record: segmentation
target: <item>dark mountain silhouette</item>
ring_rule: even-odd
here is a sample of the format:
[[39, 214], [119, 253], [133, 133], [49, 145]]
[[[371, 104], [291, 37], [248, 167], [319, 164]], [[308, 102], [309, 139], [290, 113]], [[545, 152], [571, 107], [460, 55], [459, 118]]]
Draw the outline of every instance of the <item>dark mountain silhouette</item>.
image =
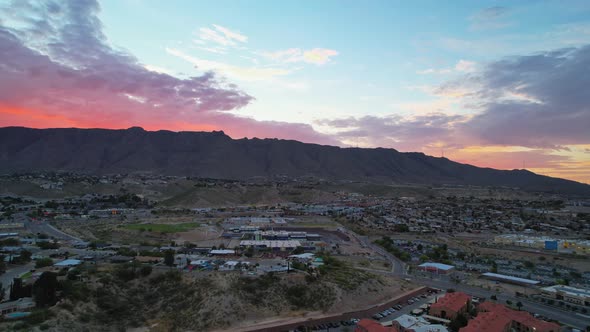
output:
[[590, 194], [590, 186], [578, 182], [538, 175], [525, 170], [500, 170], [476, 167], [418, 153], [402, 153], [392, 149], [343, 148], [302, 143], [297, 141], [272, 139], [233, 139], [221, 132], [179, 132], [163, 131], [151, 132], [136, 127], [125, 130], [85, 129], [36, 129], [17, 127], [0, 128], [0, 171], [4, 173], [32, 171], [69, 171], [98, 174], [148, 172], [169, 175], [181, 175], [233, 179], [244, 179], [256, 176], [314, 176], [328, 179], [378, 181], [389, 183], [446, 184], [518, 187], [522, 189], [585, 195]]

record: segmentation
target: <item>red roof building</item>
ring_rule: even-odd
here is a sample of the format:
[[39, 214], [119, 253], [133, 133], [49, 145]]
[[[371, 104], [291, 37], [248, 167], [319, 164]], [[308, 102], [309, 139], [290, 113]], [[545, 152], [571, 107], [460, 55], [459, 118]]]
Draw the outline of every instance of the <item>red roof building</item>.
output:
[[557, 332], [561, 330], [559, 324], [544, 321], [535, 318], [527, 312], [513, 310], [508, 308], [503, 305], [491, 302], [484, 302], [478, 306], [478, 313], [477, 317], [469, 321], [468, 325], [460, 329], [459, 332], [533, 332]]
[[392, 327], [385, 327], [376, 321], [369, 319], [361, 319], [355, 328], [355, 332], [399, 332], [398, 328]]
[[429, 315], [436, 316], [442, 318], [451, 320], [455, 318], [459, 313], [464, 314], [468, 313], [469, 309], [471, 305], [471, 297], [465, 293], [459, 292], [454, 292], [452, 293], [448, 293], [437, 301], [438, 302], [432, 304], [429, 311]]

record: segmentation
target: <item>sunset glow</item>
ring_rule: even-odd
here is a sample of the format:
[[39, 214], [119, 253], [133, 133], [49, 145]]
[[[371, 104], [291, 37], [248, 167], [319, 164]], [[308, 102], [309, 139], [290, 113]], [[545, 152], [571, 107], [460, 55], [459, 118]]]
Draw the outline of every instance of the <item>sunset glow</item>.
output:
[[[326, 1], [318, 2], [234, 2], [221, 4], [188, 1], [152, 2], [107, 0], [78, 2], [0, 1], [0, 126], [105, 128], [118, 129], [140, 126], [147, 130], [200, 131], [222, 130], [233, 138], [251, 137], [292, 139], [313, 143], [343, 146], [382, 147], [421, 152], [479, 166], [506, 169], [527, 169], [537, 173], [590, 183], [590, 32], [590, 6], [584, 1], [570, 1], [567, 7], [553, 2], [541, 7], [531, 3], [512, 3], [500, 10], [489, 11], [496, 3], [483, 1], [446, 4], [434, 1], [403, 7], [391, 1], [351, 2]], [[304, 23], [296, 17], [307, 17]]]

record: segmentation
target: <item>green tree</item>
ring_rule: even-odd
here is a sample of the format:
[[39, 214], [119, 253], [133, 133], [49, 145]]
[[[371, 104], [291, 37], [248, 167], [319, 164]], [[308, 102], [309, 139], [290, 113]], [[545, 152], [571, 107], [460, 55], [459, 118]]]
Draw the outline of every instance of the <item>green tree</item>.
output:
[[304, 248], [300, 246], [296, 247], [292, 252], [292, 254], [296, 255], [304, 253]]
[[31, 288], [32, 287], [23, 285], [22, 279], [20, 278], [14, 278], [11, 286], [10, 291], [9, 299], [12, 301], [16, 300], [20, 298], [27, 297], [31, 296]]
[[519, 311], [520, 311], [523, 305], [523, 303], [519, 301], [516, 303], [516, 307], [517, 306]]
[[30, 262], [32, 254], [30, 251], [26, 250], [22, 250], [20, 254], [19, 262], [24, 264], [25, 263]]
[[166, 250], [164, 256], [164, 263], [169, 266], [173, 266], [174, 264], [174, 256], [175, 252], [172, 250]]
[[152, 271], [152, 267], [148, 265], [144, 265], [146, 266], [142, 266], [140, 270], [140, 274], [145, 277], [150, 275]]
[[52, 272], [44, 272], [34, 284], [33, 287], [33, 292], [35, 300], [37, 307], [43, 307], [50, 306], [54, 305], [57, 301], [57, 286], [58, 288], [57, 274]]
[[0, 255], [0, 274], [3, 274], [6, 270], [5, 256], [4, 255]]
[[464, 314], [460, 313], [451, 321], [450, 325], [449, 323], [449, 328], [454, 331], [458, 331], [463, 327], [464, 327], [468, 324], [468, 320], [466, 316]]

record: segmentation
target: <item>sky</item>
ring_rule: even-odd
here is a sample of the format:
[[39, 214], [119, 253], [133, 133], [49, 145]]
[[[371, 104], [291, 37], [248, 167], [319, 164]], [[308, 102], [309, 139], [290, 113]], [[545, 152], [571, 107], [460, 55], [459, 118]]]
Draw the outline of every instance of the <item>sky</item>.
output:
[[107, 128], [143, 127], [148, 130], [200, 131], [222, 130], [233, 138], [251, 137], [293, 139], [305, 142], [350, 147], [382, 147], [405, 151], [417, 151], [479, 166], [506, 169], [527, 169], [537, 173], [590, 183], [590, 2], [585, 1], [346, 1], [263, 1], [210, 1], [86, 0], [66, 1], [0, 0], [0, 126]]

